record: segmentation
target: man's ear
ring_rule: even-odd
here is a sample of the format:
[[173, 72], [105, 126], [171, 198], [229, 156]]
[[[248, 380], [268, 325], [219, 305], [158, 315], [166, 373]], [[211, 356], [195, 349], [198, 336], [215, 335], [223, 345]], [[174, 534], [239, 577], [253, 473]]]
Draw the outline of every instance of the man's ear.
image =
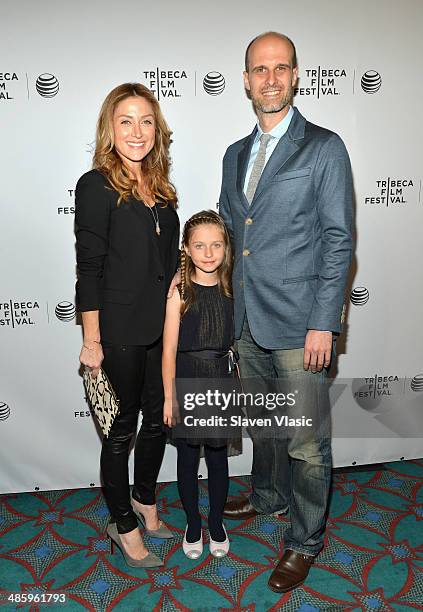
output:
[[250, 90], [249, 76], [247, 71], [244, 71], [243, 74], [244, 86], [247, 91], [251, 91]]

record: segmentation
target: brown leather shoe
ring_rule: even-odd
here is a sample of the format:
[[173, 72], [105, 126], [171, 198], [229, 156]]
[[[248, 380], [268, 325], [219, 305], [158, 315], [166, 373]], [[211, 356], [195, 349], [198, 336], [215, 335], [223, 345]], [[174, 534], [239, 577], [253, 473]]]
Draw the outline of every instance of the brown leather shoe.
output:
[[258, 515], [259, 514], [251, 504], [248, 498], [243, 497], [230, 501], [226, 503], [224, 509], [223, 516], [228, 519], [239, 520], [250, 518]]
[[269, 578], [268, 585], [270, 589], [276, 592], [281, 593], [287, 592], [296, 588], [304, 582], [314, 561], [314, 556], [302, 554], [289, 549], [287, 549]]

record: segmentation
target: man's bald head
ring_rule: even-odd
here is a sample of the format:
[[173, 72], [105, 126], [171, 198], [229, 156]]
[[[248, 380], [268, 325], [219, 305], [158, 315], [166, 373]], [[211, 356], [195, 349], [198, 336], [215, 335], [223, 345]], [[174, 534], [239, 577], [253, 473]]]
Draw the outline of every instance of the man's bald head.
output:
[[249, 56], [251, 48], [257, 40], [261, 40], [268, 37], [269, 39], [276, 38], [287, 42], [290, 46], [292, 50], [291, 63], [291, 68], [297, 68], [297, 59], [295, 46], [291, 39], [287, 36], [283, 34], [274, 31], [270, 31], [261, 34], [257, 36], [251, 41], [247, 47], [245, 54], [245, 71], [248, 72], [249, 70]]

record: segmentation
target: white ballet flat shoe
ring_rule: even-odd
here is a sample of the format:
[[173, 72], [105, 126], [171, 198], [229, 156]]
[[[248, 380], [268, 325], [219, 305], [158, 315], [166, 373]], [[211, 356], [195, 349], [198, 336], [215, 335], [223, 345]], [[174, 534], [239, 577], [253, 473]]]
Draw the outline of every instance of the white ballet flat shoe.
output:
[[219, 558], [226, 556], [228, 554], [230, 546], [230, 542], [224, 525], [222, 525], [225, 532], [226, 539], [222, 542], [218, 542], [214, 541], [211, 536], [209, 531], [209, 548], [210, 552], [214, 557]]
[[193, 559], [198, 559], [202, 555], [203, 551], [203, 535], [201, 530], [201, 535], [200, 539], [196, 542], [192, 543], [188, 543], [186, 539], [186, 535], [188, 527], [187, 525], [186, 527], [182, 545], [184, 553], [188, 558]]

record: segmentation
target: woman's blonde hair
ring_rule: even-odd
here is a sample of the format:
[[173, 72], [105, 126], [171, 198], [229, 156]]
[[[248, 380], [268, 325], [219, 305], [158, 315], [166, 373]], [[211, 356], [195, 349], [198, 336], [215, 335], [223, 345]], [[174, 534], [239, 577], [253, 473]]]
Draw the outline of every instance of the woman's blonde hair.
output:
[[113, 89], [104, 100], [97, 123], [95, 152], [93, 159], [93, 167], [103, 173], [108, 179], [113, 187], [119, 194], [118, 205], [122, 200], [127, 201], [131, 195], [138, 200], [144, 199], [139, 190], [137, 180], [131, 176], [129, 171], [122, 161], [114, 146], [113, 118], [116, 107], [124, 99], [135, 96], [144, 98], [152, 107], [155, 120], [155, 143], [152, 149], [142, 161], [142, 172], [145, 190], [156, 200], [170, 204], [176, 208], [177, 202], [176, 190], [169, 179], [170, 160], [169, 155], [169, 148], [171, 141], [171, 132], [164, 118], [157, 100], [147, 87], [138, 83], [125, 83]]
[[221, 229], [224, 238], [225, 252], [221, 266], [217, 269], [218, 283], [223, 294], [232, 298], [232, 287], [231, 282], [233, 263], [233, 255], [231, 243], [227, 228], [219, 214], [212, 210], [204, 210], [193, 215], [185, 224], [182, 237], [181, 258], [180, 266], [181, 270], [181, 281], [180, 285], [181, 305], [181, 315], [185, 314], [195, 301], [195, 290], [191, 278], [195, 271], [195, 267], [191, 259], [185, 252], [185, 247], [188, 247], [191, 236], [194, 230], [200, 226], [210, 224], [215, 225]]

